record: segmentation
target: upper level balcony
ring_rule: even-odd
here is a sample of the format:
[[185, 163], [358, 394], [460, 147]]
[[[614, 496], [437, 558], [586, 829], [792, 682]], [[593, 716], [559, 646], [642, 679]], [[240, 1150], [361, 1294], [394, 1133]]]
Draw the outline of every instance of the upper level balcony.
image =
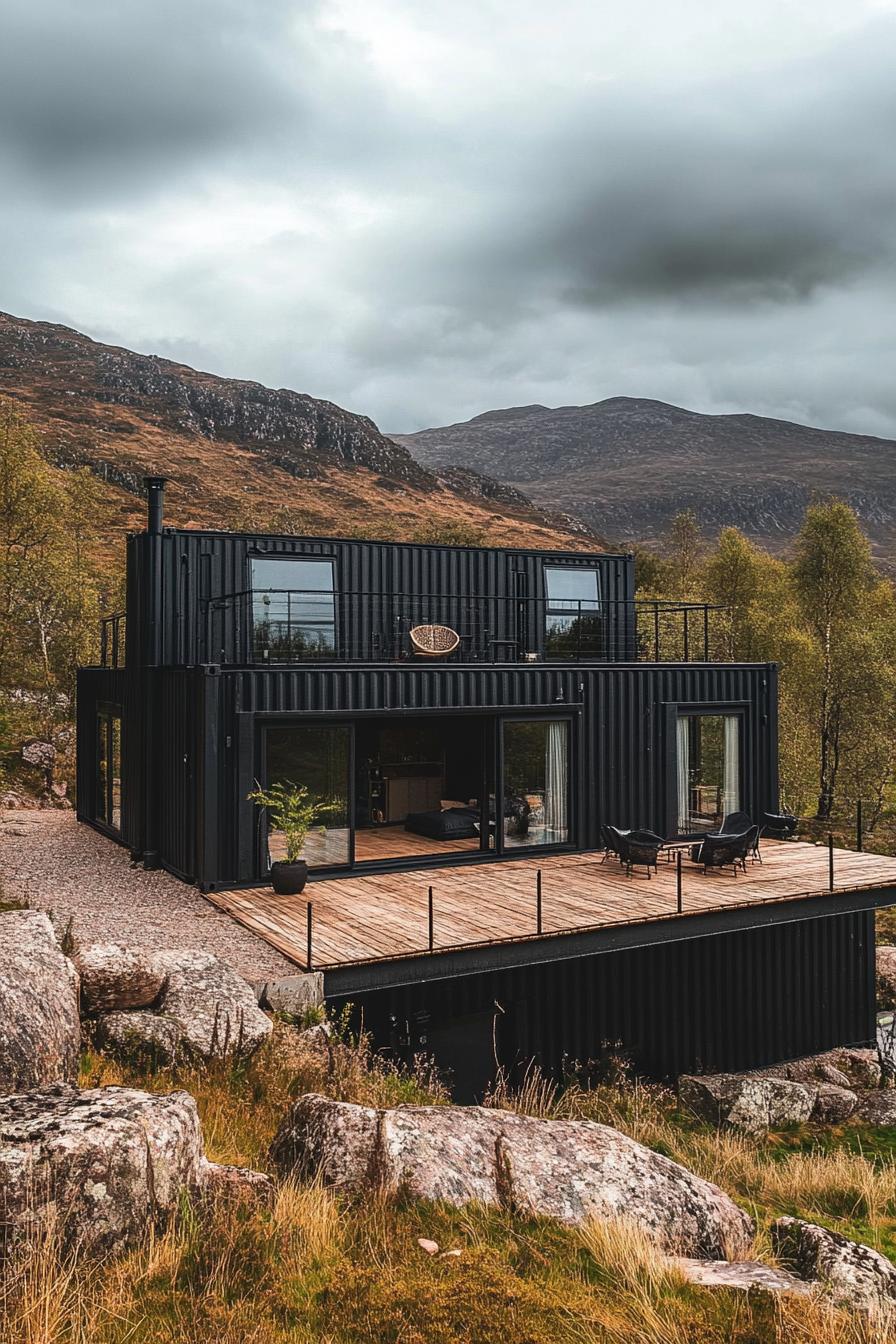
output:
[[476, 662], [534, 662], [551, 660], [580, 662], [713, 661], [713, 616], [721, 609], [706, 604], [674, 602], [456, 596], [449, 593], [409, 594], [379, 591], [336, 593], [330, 591], [254, 588], [208, 600], [204, 605], [202, 661], [224, 665], [282, 665], [324, 661], [357, 662], [437, 661]]
[[[338, 593], [309, 590], [255, 588], [204, 601], [196, 662], [226, 666], [293, 665], [314, 662], [390, 662], [413, 661], [490, 663], [558, 661], [577, 662], [703, 662], [724, 660], [713, 619], [725, 608], [702, 603], [643, 600], [591, 600], [455, 596], [447, 593], [408, 594], [380, 592]], [[124, 662], [125, 626], [123, 612], [101, 622], [101, 664], [117, 667]], [[440, 627], [443, 649], [427, 651], [427, 633]]]

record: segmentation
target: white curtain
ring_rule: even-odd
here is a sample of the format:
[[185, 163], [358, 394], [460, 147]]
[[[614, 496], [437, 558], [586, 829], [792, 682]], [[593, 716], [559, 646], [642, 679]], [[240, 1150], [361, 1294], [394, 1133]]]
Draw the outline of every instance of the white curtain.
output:
[[568, 726], [567, 722], [551, 722], [547, 724], [545, 766], [545, 825], [549, 833], [548, 839], [554, 842], [568, 839], [568, 753], [567, 748]]
[[723, 791], [723, 813], [727, 815], [740, 809], [739, 792], [739, 718], [731, 715], [724, 718], [724, 768]]
[[678, 802], [678, 832], [687, 832], [692, 830], [690, 802], [690, 767], [689, 734], [690, 720], [686, 717], [679, 717], [677, 721], [677, 780]]

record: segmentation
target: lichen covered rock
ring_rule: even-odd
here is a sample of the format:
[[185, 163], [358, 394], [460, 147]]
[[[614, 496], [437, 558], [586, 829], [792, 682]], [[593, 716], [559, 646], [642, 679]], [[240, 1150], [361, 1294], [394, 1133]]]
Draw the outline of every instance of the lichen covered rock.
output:
[[793, 1217], [781, 1217], [771, 1226], [772, 1245], [776, 1256], [801, 1279], [822, 1284], [829, 1295], [837, 1302], [873, 1315], [889, 1315], [896, 1310], [896, 1265], [873, 1249], [820, 1226]]
[[94, 1026], [94, 1040], [100, 1050], [124, 1062], [159, 1067], [173, 1065], [180, 1058], [185, 1033], [182, 1023], [169, 1015], [142, 1011], [106, 1013], [100, 1016]]
[[183, 1028], [183, 1045], [203, 1059], [238, 1057], [250, 1054], [270, 1036], [273, 1023], [258, 1006], [254, 990], [222, 961], [211, 953], [181, 950], [157, 953], [156, 964], [166, 974], [165, 986], [160, 1003], [160, 1012], [179, 1021]]
[[388, 1192], [405, 1191], [414, 1197], [460, 1205], [472, 1202], [556, 1218], [575, 1225], [590, 1219], [632, 1218], [667, 1252], [707, 1259], [743, 1254], [752, 1240], [753, 1222], [722, 1190], [617, 1131], [590, 1121], [542, 1120], [490, 1108], [446, 1106], [375, 1109], [332, 1100], [312, 1094], [297, 1099], [274, 1141], [271, 1156], [281, 1171], [318, 1175], [327, 1183], [359, 1191], [375, 1185]]
[[712, 1124], [726, 1126], [752, 1133], [808, 1121], [817, 1099], [817, 1086], [775, 1077], [740, 1074], [717, 1074], [704, 1076], [683, 1075], [677, 1082], [681, 1103], [696, 1115]]
[[149, 1006], [157, 1000], [165, 983], [165, 970], [159, 962], [157, 953], [147, 949], [128, 948], [118, 944], [104, 943], [79, 948], [73, 957], [80, 976], [82, 1001], [86, 1010], [92, 1013], [105, 1013]]
[[47, 914], [31, 910], [13, 910], [0, 914], [0, 1094], [14, 1093], [56, 1082], [74, 1082], [77, 1076], [80, 1045], [80, 1028], [78, 1006], [78, 978], [74, 967], [61, 950]]
[[0, 1182], [4, 1203], [3, 1227], [8, 1241], [27, 1230], [30, 1224], [50, 1214], [57, 1217], [65, 1244], [93, 1252], [117, 1251], [135, 1243], [148, 1227], [163, 1221], [176, 1209], [182, 1189], [200, 1187], [204, 1168], [200, 1123], [194, 1099], [186, 1092], [152, 1095], [126, 1088], [78, 1089], [62, 1085], [0, 1099]]

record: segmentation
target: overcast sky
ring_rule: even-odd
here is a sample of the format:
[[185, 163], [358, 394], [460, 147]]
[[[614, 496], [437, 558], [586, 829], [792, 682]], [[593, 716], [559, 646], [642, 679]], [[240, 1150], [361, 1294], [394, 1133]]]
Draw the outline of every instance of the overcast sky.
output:
[[0, 10], [0, 309], [67, 324], [105, 341], [332, 399], [396, 431], [461, 420], [490, 408], [535, 402], [557, 405], [625, 395], [661, 398], [702, 411], [750, 411], [896, 437], [896, 0], [292, 0], [4, 0]]

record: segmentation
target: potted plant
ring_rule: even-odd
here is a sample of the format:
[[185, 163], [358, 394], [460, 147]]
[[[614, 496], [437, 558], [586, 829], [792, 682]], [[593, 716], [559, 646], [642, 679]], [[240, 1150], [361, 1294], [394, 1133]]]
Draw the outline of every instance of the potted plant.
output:
[[298, 894], [304, 889], [308, 874], [307, 862], [301, 857], [307, 833], [315, 825], [323, 836], [327, 833], [319, 820], [321, 816], [337, 810], [337, 803], [315, 797], [306, 786], [278, 781], [265, 790], [258, 785], [247, 796], [249, 800], [267, 809], [271, 828], [283, 832], [286, 845], [286, 859], [271, 863], [270, 876], [274, 891], [280, 895]]

